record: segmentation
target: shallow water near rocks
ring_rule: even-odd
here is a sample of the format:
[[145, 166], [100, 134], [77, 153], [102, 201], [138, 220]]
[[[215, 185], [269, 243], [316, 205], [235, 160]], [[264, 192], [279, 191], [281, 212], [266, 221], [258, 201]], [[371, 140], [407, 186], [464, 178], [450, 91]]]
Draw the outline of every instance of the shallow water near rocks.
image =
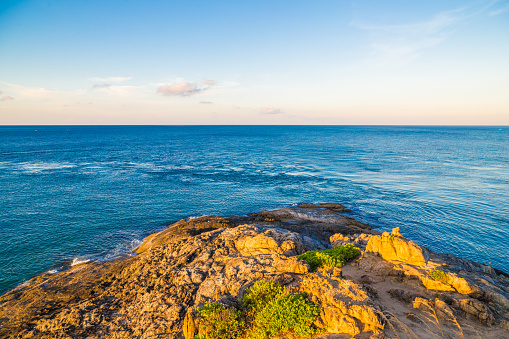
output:
[[70, 266], [73, 261], [105, 260], [130, 253], [142, 238], [181, 218], [206, 214], [232, 215], [282, 207], [301, 202], [339, 202], [354, 210], [349, 215], [384, 231], [399, 226], [403, 235], [435, 251], [456, 254], [509, 272], [509, 255], [507, 248], [509, 229], [509, 127], [476, 127], [244, 126], [13, 126], [0, 128], [0, 292], [4, 292], [38, 273]]

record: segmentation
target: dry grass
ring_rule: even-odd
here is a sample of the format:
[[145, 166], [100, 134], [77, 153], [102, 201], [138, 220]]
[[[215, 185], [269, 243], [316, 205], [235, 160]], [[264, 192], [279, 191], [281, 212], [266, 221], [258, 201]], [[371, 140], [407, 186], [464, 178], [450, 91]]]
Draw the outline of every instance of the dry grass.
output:
[[384, 313], [385, 312], [377, 311], [377, 313], [381, 315], [381, 316], [384, 320], [389, 326], [391, 328], [398, 338], [399, 339], [401, 339], [398, 334], [398, 332], [391, 322]]
[[[447, 336], [443, 333], [446, 329], [442, 329], [443, 324], [440, 321], [434, 306], [429, 300], [421, 299], [417, 302], [426, 308], [419, 308], [423, 313], [421, 316], [413, 315], [418, 319], [428, 328], [423, 329], [434, 338], [444, 338]], [[377, 311], [391, 330], [392, 330], [398, 339], [402, 339], [401, 335], [409, 339], [420, 339], [422, 336], [417, 335], [406, 325], [393, 314], [387, 311]], [[440, 309], [446, 316], [445, 321], [449, 321], [457, 327], [457, 330], [451, 329], [452, 331], [456, 332], [456, 338], [465, 339], [464, 332], [454, 314], [449, 309]], [[473, 327], [472, 328], [480, 339], [483, 339]], [[433, 324], [436, 328], [434, 331], [430, 324]], [[436, 334], [437, 330], [439, 331], [439, 335]]]
[[477, 330], [472, 326], [468, 324], [464, 324], [474, 331], [477, 335], [479, 339], [483, 339]]
[[395, 316], [391, 313], [387, 311], [384, 311], [389, 315], [390, 315], [392, 319], [393, 319], [398, 322], [399, 327], [403, 329], [409, 339], [413, 339], [414, 337], [417, 339], [419, 339], [413, 331], [407, 326], [403, 323]]
[[454, 323], [458, 328], [459, 329], [459, 333], [462, 339], [466, 339], [464, 337], [463, 331], [461, 328], [461, 327], [456, 318], [452, 313], [452, 312], [447, 309], [442, 309], [441, 311], [445, 313], [450, 317], [450, 321]]
[[[400, 328], [404, 331], [408, 339], [419, 339], [419, 337], [407, 326], [402, 322], [394, 315], [390, 312], [386, 311], [380, 312], [382, 311], [377, 311], [378, 315], [379, 313], [383, 319], [384, 319], [385, 323], [389, 325], [389, 326], [398, 338], [401, 339], [399, 335], [395, 325]], [[396, 320], [397, 324], [393, 324], [390, 319]]]
[[426, 320], [424, 320], [416, 315], [414, 316], [419, 319], [427, 328], [428, 330], [427, 332], [431, 334], [434, 338], [438, 338], [436, 336], [429, 325], [429, 323], [432, 321], [428, 318], [426, 317], [425, 316]]
[[437, 315], [433, 306], [434, 305], [431, 305], [429, 301], [424, 299], [419, 299], [422, 300], [420, 303], [426, 306], [430, 311], [423, 311], [426, 313], [430, 316], [431, 316], [433, 320], [430, 322], [434, 323], [439, 330], [441, 334], [442, 338], [444, 338], [443, 332]]

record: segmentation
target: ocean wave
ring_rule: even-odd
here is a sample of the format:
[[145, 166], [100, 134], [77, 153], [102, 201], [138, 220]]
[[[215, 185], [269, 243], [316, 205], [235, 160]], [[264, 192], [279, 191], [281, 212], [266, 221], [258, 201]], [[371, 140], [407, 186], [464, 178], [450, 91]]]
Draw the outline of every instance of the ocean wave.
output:
[[47, 171], [75, 168], [78, 165], [70, 163], [49, 162], [45, 162], [29, 163], [25, 162], [19, 164], [19, 169], [25, 172], [30, 174], [41, 173]]
[[86, 263], [91, 261], [91, 259], [75, 258], [74, 258], [71, 263], [71, 267], [82, 264]]
[[[69, 139], [60, 137], [60, 132], [46, 134], [38, 146], [21, 138], [1, 140], [0, 193], [1, 248], [12, 246], [23, 250], [7, 251], [0, 264], [0, 291], [30, 277], [30, 272], [45, 272], [56, 262], [66, 268], [77, 258], [98, 261], [129, 254], [149, 231], [162, 230], [166, 222], [206, 214], [232, 215], [286, 206], [298, 202], [340, 202], [353, 209], [351, 216], [385, 230], [400, 226], [404, 235], [432, 249], [493, 262], [493, 266], [508, 270], [508, 255], [503, 239], [509, 232], [509, 209], [507, 205], [509, 178], [506, 169], [509, 162], [506, 139], [494, 140], [491, 133], [480, 129], [408, 127], [301, 127], [213, 127], [180, 128], [124, 127], [113, 128], [77, 127], [85, 132], [70, 147]], [[470, 253], [471, 245], [477, 242], [483, 253]], [[462, 133], [443, 133], [459, 129]]]

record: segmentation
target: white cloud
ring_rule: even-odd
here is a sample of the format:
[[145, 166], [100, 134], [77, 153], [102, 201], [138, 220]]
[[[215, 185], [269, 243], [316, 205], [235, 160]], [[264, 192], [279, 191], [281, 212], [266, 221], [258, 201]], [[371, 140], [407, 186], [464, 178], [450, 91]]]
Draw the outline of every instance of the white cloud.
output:
[[198, 84], [194, 83], [186, 82], [181, 82], [176, 84], [170, 85], [165, 85], [158, 87], [157, 92], [165, 96], [181, 96], [185, 97], [195, 95], [205, 90], [204, 88], [200, 88]]
[[209, 101], [201, 101], [198, 103], [203, 104], [213, 104], [213, 102]]
[[272, 107], [273, 106], [268, 106], [270, 107], [264, 107], [260, 108], [260, 112], [263, 114], [282, 114], [284, 113], [281, 109]]
[[157, 92], [165, 96], [180, 96], [185, 97], [195, 95], [205, 91], [216, 84], [216, 81], [204, 78], [203, 81], [203, 85], [198, 84], [200, 83], [183, 81], [170, 85], [167, 84], [161, 85], [157, 88]]
[[108, 77], [106, 78], [93, 78], [89, 79], [89, 80], [97, 82], [103, 82], [107, 83], [111, 82], [114, 83], [118, 83], [128, 81], [132, 79], [132, 77]]
[[11, 96], [3, 96], [0, 100], [0, 101], [4, 102], [2, 101], [14, 100], [15, 98]]

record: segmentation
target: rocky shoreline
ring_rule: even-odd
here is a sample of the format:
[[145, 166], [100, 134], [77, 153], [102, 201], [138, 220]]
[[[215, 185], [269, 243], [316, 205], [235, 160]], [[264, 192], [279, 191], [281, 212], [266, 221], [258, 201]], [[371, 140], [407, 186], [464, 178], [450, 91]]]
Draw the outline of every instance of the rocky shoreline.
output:
[[[320, 306], [321, 311], [313, 326], [320, 330], [320, 338], [509, 338], [509, 275], [490, 267], [451, 255], [434, 253], [403, 237], [397, 229], [382, 233], [348, 216], [348, 209], [336, 202], [316, 205], [309, 204], [235, 217], [205, 216], [178, 221], [163, 231], [151, 235], [137, 248], [138, 256], [109, 262], [88, 262], [56, 274], [43, 274], [0, 297], [0, 338], [192, 338], [203, 333], [203, 325], [197, 315], [197, 308], [212, 302], [235, 308], [239, 307], [240, 299], [256, 281], [272, 281], [305, 294], [309, 301]], [[322, 250], [351, 243], [361, 250], [360, 256], [342, 267], [321, 267], [313, 271], [308, 263], [296, 256], [308, 251]], [[292, 333], [281, 333], [281, 336], [291, 337]]]

